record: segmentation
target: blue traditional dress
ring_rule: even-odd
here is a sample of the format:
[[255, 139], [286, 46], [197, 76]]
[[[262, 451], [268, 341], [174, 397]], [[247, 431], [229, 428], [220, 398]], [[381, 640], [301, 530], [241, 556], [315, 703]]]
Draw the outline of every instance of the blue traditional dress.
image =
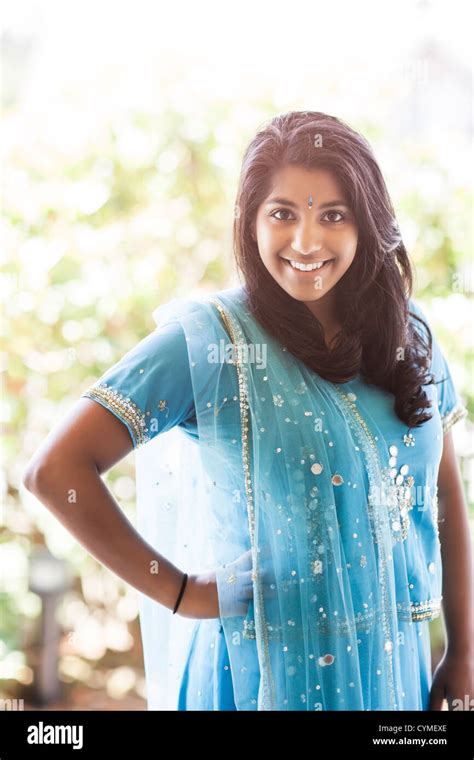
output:
[[[434, 337], [431, 370], [437, 383], [424, 387], [432, 403], [432, 419], [419, 428], [409, 429], [394, 413], [394, 396], [358, 377], [338, 385], [321, 378], [264, 330], [249, 311], [244, 287], [236, 287], [196, 299], [176, 299], [155, 311], [157, 327], [83, 394], [105, 406], [127, 426], [137, 453], [138, 528], [151, 545], [186, 572], [215, 568], [219, 600], [219, 618], [193, 621], [180, 618], [142, 594], [140, 611], [150, 709], [213, 710], [427, 710], [431, 683], [431, 661], [428, 622], [440, 614], [442, 574], [437, 511], [437, 479], [445, 432], [467, 413], [457, 393], [442, 351]], [[409, 310], [425, 317], [413, 299]]]

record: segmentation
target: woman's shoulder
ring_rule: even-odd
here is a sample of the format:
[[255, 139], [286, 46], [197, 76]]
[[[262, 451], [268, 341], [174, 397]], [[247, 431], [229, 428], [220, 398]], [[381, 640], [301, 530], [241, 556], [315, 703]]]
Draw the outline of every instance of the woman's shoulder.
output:
[[422, 337], [426, 341], [431, 342], [433, 336], [430, 321], [424, 306], [422, 306], [417, 298], [410, 297], [408, 300], [408, 309], [410, 322]]
[[418, 299], [411, 296], [408, 300], [408, 308], [409, 312], [413, 315], [420, 316], [426, 321], [427, 319], [424, 307], [422, 307]]
[[156, 308], [153, 313], [153, 318], [158, 327], [167, 324], [183, 325], [202, 320], [203, 326], [208, 322], [210, 327], [215, 327], [216, 320], [220, 322], [223, 309], [234, 313], [238, 313], [245, 309], [246, 293], [244, 285], [209, 292], [199, 293], [184, 297], [176, 297]]
[[244, 285], [227, 288], [213, 291], [199, 292], [183, 297], [176, 297], [161, 305], [154, 310], [153, 315], [156, 324], [162, 324], [169, 321], [174, 321], [187, 314], [194, 314], [203, 313], [216, 305], [216, 302], [221, 305], [230, 307], [244, 304], [246, 299], [246, 293]]

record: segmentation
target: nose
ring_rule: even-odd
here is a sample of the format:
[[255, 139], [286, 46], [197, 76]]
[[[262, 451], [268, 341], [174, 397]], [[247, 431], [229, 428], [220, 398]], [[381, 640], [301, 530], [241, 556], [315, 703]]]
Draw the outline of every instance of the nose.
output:
[[304, 256], [308, 256], [322, 249], [322, 243], [315, 241], [315, 232], [310, 223], [309, 225], [305, 225], [304, 228], [301, 227], [297, 230], [291, 245], [292, 250]]
[[312, 253], [320, 251], [322, 249], [322, 245], [304, 246], [302, 239], [298, 239], [291, 243], [291, 249], [303, 256], [310, 256]]

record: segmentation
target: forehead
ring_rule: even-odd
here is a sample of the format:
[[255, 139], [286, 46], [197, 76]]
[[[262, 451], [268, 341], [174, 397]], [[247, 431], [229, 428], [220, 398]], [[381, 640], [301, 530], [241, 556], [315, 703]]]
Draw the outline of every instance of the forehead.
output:
[[345, 195], [342, 187], [335, 176], [328, 169], [315, 169], [311, 170], [298, 166], [288, 165], [278, 170], [273, 176], [271, 187], [267, 197], [275, 195], [284, 195], [297, 202], [306, 203], [308, 197], [311, 193], [320, 202], [337, 198], [345, 199]]

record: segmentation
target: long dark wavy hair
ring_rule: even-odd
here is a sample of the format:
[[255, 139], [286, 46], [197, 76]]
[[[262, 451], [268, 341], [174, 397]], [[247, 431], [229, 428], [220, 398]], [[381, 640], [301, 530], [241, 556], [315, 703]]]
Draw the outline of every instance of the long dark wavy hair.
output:
[[[345, 382], [359, 373], [364, 380], [390, 392], [395, 396], [395, 413], [408, 427], [418, 427], [431, 418], [427, 410], [432, 406], [422, 386], [435, 382], [429, 371], [431, 361], [432, 335], [427, 323], [408, 309], [413, 283], [412, 268], [398, 228], [393, 207], [382, 175], [370, 145], [365, 138], [338, 118], [315, 111], [293, 111], [276, 116], [254, 136], [244, 154], [237, 196], [234, 226], [234, 251], [238, 267], [243, 276], [251, 312], [266, 331], [277, 339], [296, 357], [322, 377], [332, 382]], [[271, 190], [274, 174], [289, 164], [309, 169], [328, 169], [339, 182], [352, 209], [358, 229], [358, 243], [353, 263], [335, 286], [337, 315], [342, 328], [329, 349], [326, 345], [322, 326], [305, 304], [293, 298], [279, 285], [264, 266], [251, 231], [259, 207]], [[415, 326], [410, 315], [423, 324], [426, 334]], [[313, 142], [318, 134], [318, 148]]]

